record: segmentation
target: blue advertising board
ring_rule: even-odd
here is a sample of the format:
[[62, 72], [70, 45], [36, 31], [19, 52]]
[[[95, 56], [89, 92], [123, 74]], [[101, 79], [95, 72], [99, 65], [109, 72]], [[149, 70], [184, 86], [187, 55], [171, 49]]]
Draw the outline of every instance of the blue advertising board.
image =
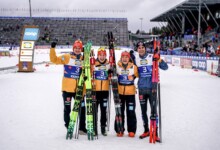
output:
[[192, 67], [197, 69], [206, 71], [207, 67], [207, 64], [206, 59], [202, 58], [194, 57], [192, 60]]
[[39, 28], [25, 28], [24, 33], [23, 40], [36, 41], [38, 39], [39, 35]]

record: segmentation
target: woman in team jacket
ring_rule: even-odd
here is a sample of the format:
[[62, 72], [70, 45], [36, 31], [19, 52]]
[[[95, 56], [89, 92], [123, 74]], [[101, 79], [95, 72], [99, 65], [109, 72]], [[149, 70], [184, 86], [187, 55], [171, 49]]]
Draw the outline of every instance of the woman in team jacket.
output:
[[100, 103], [101, 117], [100, 121], [101, 127], [101, 132], [103, 136], [107, 136], [106, 127], [107, 119], [107, 115], [106, 110], [107, 112], [107, 106], [109, 94], [109, 82], [108, 77], [109, 63], [107, 59], [106, 58], [106, 51], [104, 48], [100, 48], [98, 49], [97, 58], [95, 62], [95, 81], [96, 93], [97, 107]]
[[[121, 53], [121, 58], [119, 62], [117, 64], [118, 84], [118, 89], [119, 95], [121, 102], [122, 122], [124, 128], [124, 123], [125, 117], [124, 112], [126, 106], [127, 124], [128, 136], [130, 137], [134, 137], [136, 132], [137, 124], [135, 108], [136, 108], [135, 99], [135, 93], [136, 91], [134, 83], [134, 80], [137, 76], [138, 78], [138, 71], [136, 66], [131, 62], [130, 61], [130, 53], [126, 51], [125, 51]], [[123, 134], [117, 134], [118, 138], [119, 137], [123, 136]]]

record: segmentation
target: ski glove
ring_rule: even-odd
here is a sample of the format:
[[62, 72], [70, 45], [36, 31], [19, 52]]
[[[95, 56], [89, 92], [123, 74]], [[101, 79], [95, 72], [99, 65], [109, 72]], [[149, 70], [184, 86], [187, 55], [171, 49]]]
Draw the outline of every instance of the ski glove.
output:
[[156, 53], [155, 55], [154, 53], [153, 60], [154, 61], [159, 61], [160, 59], [160, 54]]
[[51, 44], [51, 48], [55, 48], [57, 43], [56, 42], [52, 42]]
[[108, 74], [112, 74], [113, 72], [112, 68], [111, 70], [110, 68], [108, 71]]
[[130, 55], [133, 55], [134, 51], [132, 50], [130, 50], [129, 54], [130, 52]]

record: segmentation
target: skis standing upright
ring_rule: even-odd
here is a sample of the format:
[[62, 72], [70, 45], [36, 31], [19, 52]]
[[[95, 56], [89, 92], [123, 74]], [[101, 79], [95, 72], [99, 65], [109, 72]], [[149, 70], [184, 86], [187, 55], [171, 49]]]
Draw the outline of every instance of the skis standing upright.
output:
[[[83, 98], [83, 92], [84, 82], [84, 78], [85, 70], [83, 66], [82, 71], [82, 72], [79, 79], [76, 91], [76, 95], [74, 101], [72, 110], [70, 114], [70, 119], [67, 131], [66, 138], [67, 139], [72, 139], [74, 129], [77, 122], [78, 117], [79, 119], [80, 113], [81, 101]], [[78, 134], [77, 136], [74, 137], [77, 138], [78, 138]], [[76, 130], [78, 130], [77, 128]]]
[[92, 100], [93, 116], [93, 125], [96, 138], [98, 139], [98, 132], [97, 123], [98, 119], [97, 110], [98, 109], [97, 106], [96, 91], [95, 76], [95, 61], [94, 54], [94, 50], [91, 50], [90, 64], [91, 68], [91, 74], [92, 80], [91, 78], [92, 86]]
[[87, 130], [88, 140], [93, 140], [94, 138], [94, 134], [93, 119], [93, 115], [92, 98], [92, 84], [91, 79], [90, 56], [92, 44], [93, 43], [89, 42], [85, 45], [84, 50], [84, 61], [85, 75], [86, 79], [85, 83], [86, 89], [86, 116], [87, 126]]
[[[114, 41], [112, 32], [108, 32], [109, 51], [109, 60], [110, 68], [112, 71], [112, 73], [108, 76], [110, 76], [112, 88], [114, 101], [115, 107], [115, 114], [116, 112], [115, 121], [115, 125], [117, 133], [120, 136], [122, 136], [124, 131], [122, 124], [121, 107], [121, 101], [119, 97], [118, 90], [118, 81], [116, 69], [115, 55], [114, 46]], [[111, 94], [110, 92], [109, 94]]]
[[[156, 49], [156, 46], [154, 46], [153, 62], [152, 73], [152, 109], [150, 119], [150, 137], [149, 142], [152, 143], [158, 142], [162, 142], [161, 121], [161, 110], [160, 91], [159, 74], [159, 70], [158, 61], [160, 57], [159, 51], [157, 47]], [[157, 137], [158, 137], [157, 133], [158, 125], [158, 120], [159, 122], [159, 134], [160, 140], [158, 141]], [[159, 117], [157, 113], [157, 108], [158, 106], [158, 109]], [[156, 45], [155, 43], [153, 44]], [[157, 41], [153, 41], [155, 42]]]

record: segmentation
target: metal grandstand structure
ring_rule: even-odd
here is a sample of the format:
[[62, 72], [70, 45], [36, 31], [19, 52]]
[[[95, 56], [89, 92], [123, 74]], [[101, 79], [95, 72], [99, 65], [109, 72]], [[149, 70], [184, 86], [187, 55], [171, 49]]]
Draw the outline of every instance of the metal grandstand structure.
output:
[[[72, 9], [63, 9], [47, 8], [49, 9], [41, 8], [32, 8], [31, 0], [29, 0], [29, 8], [0, 8], [0, 45], [19, 45], [19, 41], [22, 28], [25, 25], [35, 25], [39, 26], [40, 30], [40, 37], [36, 44], [37, 45], [49, 45], [51, 41], [57, 41], [59, 45], [71, 45], [74, 40], [80, 39], [84, 43], [91, 39], [94, 45], [108, 45], [107, 36], [107, 32], [111, 31], [114, 35], [115, 39], [115, 44], [118, 46], [129, 46], [128, 26], [128, 22], [127, 18], [123, 17], [119, 18], [119, 17], [114, 18], [104, 17], [79, 17], [78, 13], [79, 14], [104, 13], [125, 13], [125, 10], [121, 9], [110, 9], [106, 8], [94, 9], [80, 9], [76, 8]], [[53, 13], [57, 15], [56, 17], [52, 17], [47, 14], [50, 14]], [[63, 17], [57, 17], [61, 15]]]
[[22, 27], [25, 25], [35, 25], [39, 26], [40, 30], [40, 35], [39, 40], [35, 43], [38, 45], [49, 45], [51, 41], [57, 41], [59, 45], [71, 45], [75, 40], [79, 39], [83, 41], [84, 44], [87, 40], [91, 40], [93, 43], [93, 45], [107, 45], [107, 32], [109, 31], [113, 32], [116, 41], [115, 42], [117, 46], [129, 46], [128, 35], [128, 29], [127, 18], [77, 18], [71, 17], [73, 18], [65, 17], [28, 17], [0, 17], [0, 44], [4, 45], [6, 43], [13, 43], [13, 45], [19, 45], [19, 41]]
[[[158, 22], [160, 26], [166, 26], [166, 31], [169, 32], [177, 32], [183, 34], [184, 34], [186, 28], [197, 28], [198, 30], [198, 38], [199, 36], [200, 38], [200, 29], [202, 28], [206, 28], [211, 25], [212, 27], [217, 28], [219, 27], [220, 21], [220, 0], [187, 0], [171, 8], [165, 12], [155, 17], [150, 20], [152, 22]], [[200, 44], [199, 37], [197, 44], [200, 45]], [[166, 21], [167, 25], [165, 23]]]

